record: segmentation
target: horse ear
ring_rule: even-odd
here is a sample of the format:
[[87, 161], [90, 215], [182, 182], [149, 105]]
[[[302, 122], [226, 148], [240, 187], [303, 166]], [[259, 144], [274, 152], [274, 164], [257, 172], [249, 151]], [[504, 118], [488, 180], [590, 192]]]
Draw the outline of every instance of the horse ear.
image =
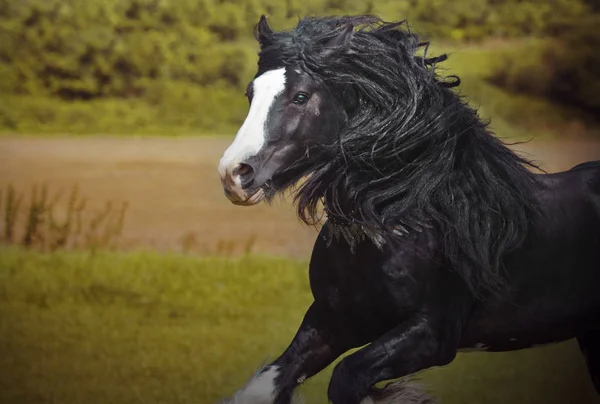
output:
[[352, 23], [348, 23], [344, 29], [340, 33], [330, 40], [324, 45], [324, 49], [323, 53], [326, 55], [332, 53], [341, 47], [342, 47], [348, 43], [352, 37], [354, 30], [354, 26]]
[[261, 15], [260, 19], [258, 23], [255, 28], [255, 37], [258, 42], [262, 45], [267, 45], [270, 41], [271, 35], [273, 34], [273, 30], [269, 26], [265, 15]]

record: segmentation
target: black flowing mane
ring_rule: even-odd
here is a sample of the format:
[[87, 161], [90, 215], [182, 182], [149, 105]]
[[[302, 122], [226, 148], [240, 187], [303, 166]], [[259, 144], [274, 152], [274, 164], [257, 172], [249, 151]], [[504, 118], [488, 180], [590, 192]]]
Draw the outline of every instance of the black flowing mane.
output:
[[[533, 194], [539, 185], [536, 176], [527, 168], [536, 166], [513, 152], [491, 133], [476, 111], [451, 89], [460, 83], [456, 76], [444, 78], [437, 74], [436, 64], [445, 60], [447, 56], [429, 57], [427, 53], [428, 43], [421, 43], [404, 22], [385, 22], [374, 16], [305, 18], [292, 30], [256, 35], [260, 42], [259, 73], [282, 66], [298, 66], [344, 96], [342, 101], [355, 106], [334, 144], [312, 146], [307, 157], [289, 170], [297, 181], [300, 174], [310, 174], [295, 195], [300, 218], [309, 225], [319, 221], [319, 206], [322, 201], [330, 217], [360, 225], [391, 240], [396, 237], [392, 229], [399, 223], [410, 224], [412, 220], [427, 221], [439, 237], [450, 268], [459, 273], [476, 296], [500, 292], [508, 286], [502, 267], [505, 253], [522, 244], [538, 210]], [[348, 39], [337, 47], [328, 47], [329, 42], [350, 28]]]

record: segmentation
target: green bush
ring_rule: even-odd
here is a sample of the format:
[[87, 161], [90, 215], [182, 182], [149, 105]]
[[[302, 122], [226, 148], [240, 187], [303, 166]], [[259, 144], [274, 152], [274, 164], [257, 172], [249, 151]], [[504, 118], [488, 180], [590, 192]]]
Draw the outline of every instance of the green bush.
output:
[[87, 133], [231, 133], [243, 118], [248, 106], [240, 94], [255, 72], [257, 47], [252, 37], [253, 26], [261, 14], [267, 14], [275, 29], [294, 26], [299, 16], [316, 15], [375, 13], [388, 20], [407, 19], [415, 29], [426, 35], [462, 40], [481, 39], [491, 36], [514, 37], [532, 34], [541, 35], [557, 23], [557, 18], [574, 21], [587, 11], [584, 0], [459, 0], [450, 4], [444, 0], [233, 0], [229, 1], [213, 0], [0, 0], [0, 93], [4, 102], [0, 104], [0, 130], [4, 132]]
[[213, 21], [211, 25], [206, 25], [200, 16], [211, 15], [211, 9], [206, 1], [192, 1], [104, 0], [100, 2], [48, 0], [35, 0], [26, 2], [5, 1], [0, 13], [5, 27], [0, 33], [0, 58], [3, 62], [3, 70], [14, 70], [12, 90], [20, 94], [51, 95], [69, 99], [90, 99], [102, 97], [137, 97], [143, 95], [150, 80], [165, 80], [182, 81], [201, 86], [222, 79], [224, 85], [237, 86], [240, 82], [243, 69], [233, 70], [228, 68], [245, 64], [246, 53], [230, 46], [220, 46], [214, 31], [224, 32], [223, 24], [227, 26], [229, 39], [235, 39], [243, 30], [243, 24], [233, 25], [233, 21]]
[[600, 110], [600, 78], [597, 74], [597, 68], [600, 64], [600, 38], [597, 34], [597, 28], [600, 24], [600, 14], [593, 14], [575, 23], [568, 21], [559, 22], [550, 27], [552, 38], [540, 44], [536, 43], [503, 55], [498, 60], [497, 67], [488, 78], [492, 83], [510, 89], [511, 91], [541, 96], [597, 114]]
[[152, 80], [182, 82], [202, 87], [218, 82], [222, 88], [240, 88], [249, 76], [248, 66], [253, 48], [248, 45], [253, 25], [262, 11], [272, 15], [275, 21], [286, 26], [294, 25], [296, 15], [374, 12], [390, 19], [406, 18], [424, 26], [435, 28], [433, 33], [459, 38], [478, 37], [495, 34], [507, 36], [540, 32], [551, 22], [554, 15], [578, 17], [584, 10], [582, 4], [568, 0], [549, 1], [537, 0], [524, 1], [460, 0], [448, 8], [445, 0], [412, 0], [362, 4], [357, 0], [289, 1], [262, 0], [221, 2], [209, 0], [105, 0], [92, 2], [84, 0], [32, 0], [25, 2], [0, 0], [0, 44], [0, 71], [5, 79], [0, 90], [10, 93], [56, 96], [67, 99], [91, 99], [105, 97], [144, 97]]
[[455, 40], [479, 40], [491, 37], [513, 38], [528, 35], [542, 35], [558, 18], [576, 19], [585, 14], [587, 9], [584, 1], [580, 0], [463, 0], [451, 2], [444, 0], [406, 0], [402, 1], [392, 1], [376, 2], [374, 12], [394, 19], [405, 18], [420, 31], [430, 36], [449, 38]]

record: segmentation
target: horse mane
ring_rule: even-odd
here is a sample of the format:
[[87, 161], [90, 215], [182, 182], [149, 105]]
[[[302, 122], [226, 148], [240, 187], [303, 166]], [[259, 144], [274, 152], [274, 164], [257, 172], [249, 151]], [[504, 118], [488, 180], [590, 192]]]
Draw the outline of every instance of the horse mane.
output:
[[[495, 136], [462, 97], [450, 89], [460, 83], [456, 76], [440, 77], [435, 66], [447, 56], [428, 57], [428, 44], [420, 42], [404, 22], [385, 22], [374, 16], [314, 17], [301, 19], [294, 30], [277, 32], [256, 32], [262, 49], [259, 55], [259, 73], [281, 66], [298, 66], [343, 96], [343, 100], [354, 103], [346, 125], [340, 131], [334, 144], [312, 144], [307, 157], [290, 169], [296, 182], [300, 173], [309, 174], [294, 194], [299, 216], [307, 225], [320, 221], [320, 203], [324, 204], [329, 218], [357, 224], [390, 240], [395, 238], [394, 226], [399, 223], [409, 224], [413, 221], [426, 221], [438, 235], [446, 265], [461, 276], [474, 295], [481, 296], [503, 292], [510, 285], [503, 271], [503, 256], [524, 243], [531, 222], [539, 210], [533, 193], [540, 183], [528, 168], [537, 166], [513, 152]], [[332, 48], [330, 44], [345, 33], [349, 32], [346, 39]]]

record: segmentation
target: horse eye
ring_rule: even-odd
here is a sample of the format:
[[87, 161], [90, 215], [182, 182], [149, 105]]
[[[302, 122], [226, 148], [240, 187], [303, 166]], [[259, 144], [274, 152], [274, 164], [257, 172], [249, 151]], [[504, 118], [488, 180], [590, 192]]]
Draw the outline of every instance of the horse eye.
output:
[[308, 94], [304, 93], [297, 93], [294, 97], [293, 102], [298, 105], [304, 105], [308, 100]]

